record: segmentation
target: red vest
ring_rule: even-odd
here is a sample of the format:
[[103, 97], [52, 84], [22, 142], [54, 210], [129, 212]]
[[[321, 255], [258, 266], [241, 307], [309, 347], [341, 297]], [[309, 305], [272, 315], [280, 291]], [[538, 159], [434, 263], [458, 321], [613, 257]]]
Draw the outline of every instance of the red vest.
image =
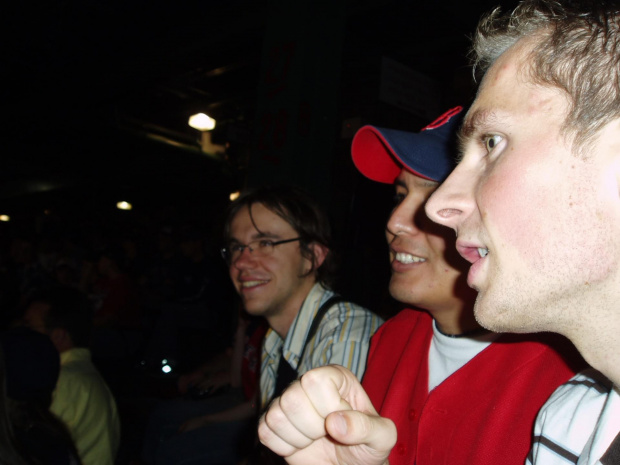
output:
[[[398, 440], [389, 457], [390, 465], [474, 465], [522, 465], [529, 451], [534, 420], [540, 408], [555, 389], [570, 378], [584, 365], [574, 348], [566, 339], [556, 335], [503, 335], [428, 394], [428, 353], [433, 331], [431, 317], [425, 312], [414, 310], [404, 310], [383, 325], [373, 338], [363, 385], [378, 412], [394, 421], [398, 431]], [[550, 345], [557, 347], [574, 366], [569, 365]]]

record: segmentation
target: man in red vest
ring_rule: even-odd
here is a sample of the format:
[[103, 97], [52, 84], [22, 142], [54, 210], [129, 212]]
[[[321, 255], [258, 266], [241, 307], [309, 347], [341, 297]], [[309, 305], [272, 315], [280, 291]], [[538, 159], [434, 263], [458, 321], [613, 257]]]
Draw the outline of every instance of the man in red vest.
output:
[[[463, 113], [457, 106], [417, 133], [366, 126], [358, 131], [352, 143], [353, 160], [361, 173], [374, 181], [394, 184], [396, 202], [386, 227], [392, 273], [390, 284], [390, 295], [411, 307], [384, 324], [373, 338], [362, 390], [347, 370], [334, 366], [311, 372], [274, 402], [260, 427], [262, 441], [292, 463], [366, 463], [359, 455], [369, 453], [381, 464], [388, 454], [390, 465], [481, 464], [523, 464], [531, 446], [531, 433], [537, 412], [554, 390], [576, 372], [569, 362], [578, 359], [571, 345], [564, 338], [545, 336], [499, 335], [483, 329], [474, 319], [473, 308], [477, 293], [467, 286], [466, 271], [469, 265], [455, 250], [453, 232], [430, 221], [423, 211], [426, 201], [454, 167], [456, 133]], [[350, 447], [336, 443], [325, 428], [326, 414], [351, 408], [382, 417], [386, 431], [390, 431], [389, 420], [396, 426], [397, 439], [391, 450], [372, 451], [372, 444]], [[342, 414], [329, 418], [338, 429]], [[565, 360], [560, 352], [572, 355]]]

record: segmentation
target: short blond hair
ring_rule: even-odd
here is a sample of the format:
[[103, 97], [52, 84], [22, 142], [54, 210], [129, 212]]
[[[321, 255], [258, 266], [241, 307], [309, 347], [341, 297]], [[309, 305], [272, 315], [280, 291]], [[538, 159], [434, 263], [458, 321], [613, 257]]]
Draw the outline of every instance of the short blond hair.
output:
[[534, 83], [556, 87], [565, 92], [569, 98], [570, 108], [562, 130], [572, 138], [577, 149], [582, 148], [595, 137], [601, 128], [620, 116], [620, 15], [618, 6], [606, 0], [588, 0], [564, 2], [549, 0], [523, 0], [511, 13], [503, 14], [497, 8], [480, 21], [473, 41], [472, 56], [475, 73], [485, 73], [502, 53], [522, 39], [532, 38], [532, 46], [529, 54], [527, 75]]

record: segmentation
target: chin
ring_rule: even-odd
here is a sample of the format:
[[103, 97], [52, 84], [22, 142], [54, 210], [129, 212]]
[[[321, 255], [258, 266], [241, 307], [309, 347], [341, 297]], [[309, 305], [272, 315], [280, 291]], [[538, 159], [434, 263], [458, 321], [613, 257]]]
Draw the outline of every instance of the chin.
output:
[[419, 300], [425, 290], [425, 289], [419, 279], [405, 279], [403, 275], [397, 276], [392, 275], [389, 285], [389, 291], [391, 296], [395, 299], [403, 303], [411, 305], [415, 305], [414, 301]]
[[262, 305], [257, 305], [257, 303], [249, 302], [244, 302], [244, 308], [247, 313], [254, 316], [261, 316], [263, 315], [265, 311]]
[[524, 322], [524, 315], [519, 314], [511, 307], [508, 308], [500, 305], [495, 305], [489, 306], [479, 297], [474, 307], [474, 315], [477, 322], [483, 327], [493, 332], [500, 333], [523, 333], [538, 332], [538, 330], [531, 327]]
[[410, 305], [416, 305], [411, 301], [416, 299], [412, 298], [417, 295], [414, 288], [406, 288], [406, 289], [401, 286], [393, 286], [391, 285], [389, 289], [390, 295], [396, 300], [405, 304]]
[[483, 327], [494, 332], [512, 332], [513, 328], [506, 324], [505, 317], [506, 311], [499, 311], [499, 307], [497, 304], [493, 305], [489, 304], [488, 299], [485, 299], [483, 293], [479, 293], [474, 306], [474, 315], [477, 322]]

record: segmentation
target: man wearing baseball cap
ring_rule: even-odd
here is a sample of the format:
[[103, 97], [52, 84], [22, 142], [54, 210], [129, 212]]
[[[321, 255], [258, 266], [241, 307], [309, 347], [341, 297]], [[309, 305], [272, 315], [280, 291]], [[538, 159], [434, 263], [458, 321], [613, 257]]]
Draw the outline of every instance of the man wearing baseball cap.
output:
[[[383, 325], [373, 338], [362, 388], [350, 373], [340, 367], [318, 368], [287, 390], [262, 419], [260, 428], [261, 440], [291, 463], [347, 463], [347, 456], [355, 463], [366, 463], [367, 456], [389, 458], [389, 464], [523, 464], [530, 447], [531, 432], [537, 412], [554, 389], [570, 378], [578, 366], [571, 366], [568, 361], [580, 362], [572, 346], [563, 338], [493, 334], [480, 327], [472, 315], [476, 294], [466, 283], [467, 262], [455, 251], [453, 233], [429, 220], [423, 211], [426, 200], [453, 169], [456, 132], [463, 113], [461, 106], [449, 111], [418, 133], [364, 126], [353, 138], [352, 151], [353, 161], [362, 174], [375, 181], [394, 184], [396, 203], [386, 226], [392, 274], [390, 284], [390, 295], [412, 308], [404, 310]], [[397, 431], [397, 440], [391, 451], [372, 450], [373, 445], [362, 442], [344, 444], [346, 436], [338, 435], [347, 424], [341, 414], [324, 421], [330, 413], [352, 409], [359, 415], [380, 416], [393, 422]], [[328, 450], [323, 458], [318, 451]], [[566, 354], [565, 360], [557, 350]]]

